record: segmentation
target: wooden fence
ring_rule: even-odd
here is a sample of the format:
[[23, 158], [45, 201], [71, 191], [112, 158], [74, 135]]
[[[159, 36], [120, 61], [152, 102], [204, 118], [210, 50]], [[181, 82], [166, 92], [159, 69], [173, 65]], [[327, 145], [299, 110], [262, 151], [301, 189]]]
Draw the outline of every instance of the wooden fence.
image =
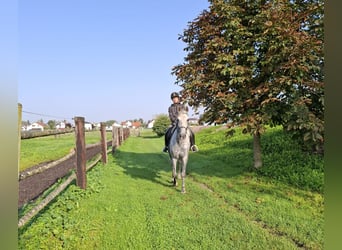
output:
[[[84, 117], [75, 117], [75, 132], [76, 140], [75, 151], [58, 160], [36, 168], [32, 168], [19, 173], [19, 192], [18, 209], [30, 201], [37, 198], [60, 179], [68, 175], [74, 170], [77, 170], [72, 174], [52, 192], [40, 202], [37, 206], [32, 209], [21, 218], [18, 223], [18, 227], [23, 226], [71, 183], [75, 179], [78, 186], [83, 189], [86, 189], [87, 185], [86, 172], [96, 164], [100, 159], [105, 165], [107, 162], [107, 153], [112, 152], [113, 154], [116, 150], [130, 134], [129, 128], [113, 127], [112, 132], [112, 140], [107, 142], [106, 137], [106, 127], [105, 123], [101, 123], [101, 127], [100, 131], [101, 135], [101, 142], [93, 145], [85, 145]], [[100, 154], [102, 154], [90, 165], [86, 167], [86, 162]], [[109, 146], [113, 149], [108, 150]]]
[[29, 139], [37, 137], [41, 137], [45, 136], [56, 135], [56, 136], [61, 134], [72, 133], [74, 132], [74, 129], [72, 128], [67, 128], [69, 129], [59, 130], [53, 130], [35, 131], [21, 131], [21, 139]]

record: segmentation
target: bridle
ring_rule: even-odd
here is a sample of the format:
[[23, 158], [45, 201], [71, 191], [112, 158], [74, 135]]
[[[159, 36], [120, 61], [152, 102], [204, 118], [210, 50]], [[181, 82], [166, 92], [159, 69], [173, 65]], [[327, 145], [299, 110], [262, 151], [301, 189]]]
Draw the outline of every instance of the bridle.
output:
[[177, 129], [182, 129], [183, 128], [187, 131], [189, 128], [189, 126], [184, 127], [186, 126], [177, 126]]
[[181, 129], [183, 129], [181, 128], [185, 129], [185, 133], [187, 134], [189, 127], [189, 126], [184, 127], [186, 126], [179, 126], [178, 121], [177, 119], [176, 127], [179, 135]]

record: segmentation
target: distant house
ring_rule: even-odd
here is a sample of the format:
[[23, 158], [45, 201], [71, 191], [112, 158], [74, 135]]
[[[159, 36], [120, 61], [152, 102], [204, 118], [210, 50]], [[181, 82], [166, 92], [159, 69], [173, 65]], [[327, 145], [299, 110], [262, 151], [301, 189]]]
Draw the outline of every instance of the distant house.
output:
[[100, 130], [101, 126], [101, 124], [102, 123], [98, 122], [93, 125], [95, 126], [93, 126], [95, 130]]
[[189, 118], [188, 121], [189, 125], [199, 125], [199, 118]]
[[132, 128], [136, 129], [134, 128], [140, 128], [141, 126], [141, 122], [137, 121], [132, 123]]
[[62, 122], [58, 122], [55, 127], [56, 127], [57, 130], [62, 130], [69, 129], [73, 127], [72, 124], [66, 121], [60, 121]]
[[22, 121], [21, 126], [21, 130], [23, 131], [27, 131], [27, 126], [28, 128], [29, 122], [27, 121]]
[[22, 123], [21, 130], [24, 131], [28, 131], [28, 126], [30, 125]]
[[93, 128], [93, 124], [89, 122], [85, 122], [84, 125], [85, 130], [92, 130]]
[[116, 123], [113, 123], [112, 127], [121, 127], [121, 125], [115, 122]]
[[113, 130], [113, 126], [106, 126], [106, 131], [112, 131]]
[[64, 122], [60, 122], [56, 124], [56, 129], [59, 130], [64, 130], [66, 127], [66, 123]]
[[155, 120], [150, 120], [152, 121], [148, 121], [147, 128], [151, 128], [149, 129], [153, 128]]
[[44, 131], [45, 124], [44, 124], [40, 122], [35, 122], [27, 126], [26, 130], [29, 131]]
[[[93, 130], [100, 130], [101, 128], [101, 123], [99, 122], [94, 124], [93, 125]], [[112, 127], [114, 126], [110, 125], [108, 127], [108, 124], [105, 128], [106, 131], [112, 131]]]
[[130, 121], [125, 121], [121, 123], [121, 126], [125, 128], [129, 128], [132, 127], [132, 122]]
[[142, 124], [141, 123], [140, 121], [130, 122], [132, 121], [123, 121], [125, 122], [121, 122], [121, 126], [125, 128], [140, 128]]

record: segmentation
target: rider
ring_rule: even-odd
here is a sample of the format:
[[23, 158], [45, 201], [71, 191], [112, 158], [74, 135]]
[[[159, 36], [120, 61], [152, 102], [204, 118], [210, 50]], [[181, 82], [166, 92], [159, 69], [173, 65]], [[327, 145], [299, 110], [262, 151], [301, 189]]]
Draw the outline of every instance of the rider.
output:
[[[173, 102], [169, 108], [168, 109], [169, 117], [171, 121], [171, 125], [167, 130], [165, 134], [165, 146], [163, 150], [163, 152], [168, 152], [168, 145], [171, 138], [172, 132], [173, 132], [176, 125], [177, 118], [178, 116], [177, 107], [182, 106], [184, 105], [180, 103], [180, 96], [177, 92], [173, 92], [171, 95], [171, 99]], [[192, 130], [190, 128], [190, 150], [195, 152], [198, 151], [198, 147], [195, 144], [195, 136]]]

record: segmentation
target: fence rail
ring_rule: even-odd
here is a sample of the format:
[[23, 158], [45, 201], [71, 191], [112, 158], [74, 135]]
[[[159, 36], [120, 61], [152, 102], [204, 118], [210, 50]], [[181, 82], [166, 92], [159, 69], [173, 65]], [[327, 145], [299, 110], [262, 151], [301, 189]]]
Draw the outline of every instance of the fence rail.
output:
[[74, 132], [74, 129], [70, 128], [72, 129], [58, 130], [54, 130], [36, 131], [32, 130], [28, 131], [21, 131], [21, 139], [29, 139], [37, 137], [41, 137], [45, 136], [56, 135], [70, 133]]
[[50, 202], [55, 197], [70, 184], [72, 180], [76, 178], [76, 184], [81, 188], [86, 189], [86, 172], [91, 168], [86, 166], [86, 161], [93, 159], [96, 155], [101, 154], [96, 161], [102, 160], [104, 164], [107, 162], [107, 153], [110, 152], [109, 148], [112, 147], [112, 154], [122, 144], [124, 140], [128, 138], [130, 134], [130, 130], [127, 128], [121, 128], [113, 127], [112, 134], [112, 140], [107, 142], [104, 123], [101, 127], [101, 142], [90, 145], [81, 145], [85, 142], [84, 123], [84, 118], [75, 117], [76, 129], [75, 128], [76, 144], [75, 151], [56, 161], [37, 167], [31, 168], [19, 173], [19, 191], [18, 208], [21, 208], [25, 204], [39, 197], [48, 189], [60, 179], [68, 175], [76, 169], [75, 173], [72, 173], [65, 182], [61, 183], [50, 195], [42, 200], [39, 204], [20, 219], [18, 225], [20, 227], [22, 226]]
[[[71, 171], [76, 169], [76, 160], [75, 151], [62, 158], [58, 160], [39, 167], [37, 168], [29, 169], [20, 173], [19, 176], [19, 192], [18, 207], [20, 207], [26, 203], [36, 198], [60, 179], [67, 175]], [[86, 159], [87, 161], [93, 158], [97, 155], [101, 153], [101, 142], [96, 144], [88, 145], [86, 147]], [[107, 147], [111, 146], [111, 141], [107, 142]], [[38, 183], [37, 185], [33, 185], [33, 183]]]

